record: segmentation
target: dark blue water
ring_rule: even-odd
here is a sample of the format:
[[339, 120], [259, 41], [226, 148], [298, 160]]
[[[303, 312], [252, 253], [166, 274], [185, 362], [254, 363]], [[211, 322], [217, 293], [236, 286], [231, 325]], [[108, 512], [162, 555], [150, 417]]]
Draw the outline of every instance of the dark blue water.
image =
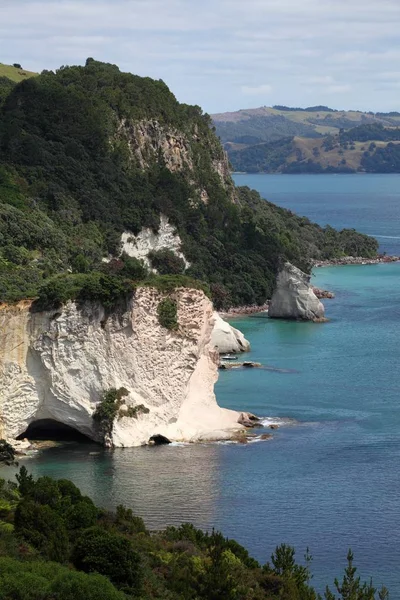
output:
[[385, 175], [375, 174], [345, 175], [276, 175], [254, 174], [235, 174], [234, 178], [236, 185], [245, 185], [258, 190], [263, 197], [281, 206], [292, 210], [300, 215], [306, 216], [323, 226], [327, 224], [337, 228], [355, 228], [367, 234], [377, 237], [383, 251], [396, 256], [400, 255], [400, 174]]
[[[313, 555], [314, 582], [320, 588], [342, 572], [348, 547], [352, 547], [363, 578], [373, 574], [376, 585], [384, 583], [390, 588], [392, 600], [400, 598], [400, 391], [399, 371], [400, 351], [400, 263], [383, 265], [335, 267], [316, 270], [315, 285], [335, 291], [336, 299], [325, 301], [329, 322], [324, 324], [282, 322], [248, 317], [235, 321], [252, 343], [251, 358], [277, 370], [250, 370], [222, 372], [215, 391], [221, 405], [284, 420], [271, 441], [239, 445], [213, 444], [100, 451], [94, 446], [72, 445], [43, 452], [27, 462], [34, 473], [70, 478], [101, 505], [113, 508], [122, 501], [154, 527], [190, 521], [203, 528], [215, 527], [246, 545], [259, 560], [266, 561], [277, 544], [284, 542], [295, 545], [301, 558], [308, 545]], [[331, 202], [344, 206], [342, 177], [363, 186], [369, 177], [259, 176], [288, 188], [296, 180], [308, 189], [338, 180], [339, 192]], [[392, 201], [388, 191], [388, 201], [382, 195], [368, 202], [375, 215], [374, 227], [391, 235], [398, 216], [396, 205], [386, 228], [381, 228], [378, 206], [384, 215]], [[301, 187], [297, 199], [300, 212], [305, 214], [305, 195]], [[343, 217], [343, 226], [359, 226]], [[393, 186], [400, 180], [390, 178]], [[9, 468], [3, 476], [13, 475]], [[362, 188], [357, 197], [367, 192]]]

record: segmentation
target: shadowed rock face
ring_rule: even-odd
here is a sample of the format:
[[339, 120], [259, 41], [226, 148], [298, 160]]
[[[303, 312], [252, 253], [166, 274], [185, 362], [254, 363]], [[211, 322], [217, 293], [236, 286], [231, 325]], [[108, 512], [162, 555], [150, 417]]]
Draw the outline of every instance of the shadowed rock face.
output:
[[324, 307], [315, 294], [310, 284], [310, 276], [286, 261], [283, 268], [279, 273], [277, 279], [276, 287], [271, 300], [268, 313], [270, 318], [278, 318], [308, 320], [316, 321], [324, 319]]

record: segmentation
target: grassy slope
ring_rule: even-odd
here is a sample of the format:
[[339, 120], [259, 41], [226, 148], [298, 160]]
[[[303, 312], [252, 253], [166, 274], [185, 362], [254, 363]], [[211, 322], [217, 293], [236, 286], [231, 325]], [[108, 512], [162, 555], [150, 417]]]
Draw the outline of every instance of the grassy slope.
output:
[[[361, 125], [380, 123], [387, 128], [400, 126], [400, 117], [382, 117], [372, 114], [355, 111], [339, 111], [335, 112], [325, 111], [288, 111], [267, 107], [259, 108], [242, 110], [235, 112], [212, 115], [218, 131], [218, 123], [228, 123], [235, 124], [237, 132], [245, 135], [252, 122], [260, 117], [279, 117], [284, 118], [293, 123], [305, 125], [310, 127], [321, 136], [338, 135], [341, 128], [348, 129]], [[318, 138], [307, 137], [307, 134], [298, 134], [293, 139], [293, 150], [282, 164], [282, 170], [285, 164], [294, 163], [300, 155], [302, 161], [312, 160], [314, 164], [318, 163], [324, 168], [344, 166], [359, 171], [364, 153], [368, 148], [373, 141], [377, 149], [386, 147], [388, 143], [372, 139], [367, 142], [354, 142], [354, 149], [348, 148], [341, 148], [337, 142], [332, 150], [326, 151], [324, 147], [324, 137]], [[256, 148], [258, 145], [250, 145], [228, 141], [224, 145], [230, 156], [233, 151], [246, 151], [246, 148]], [[268, 121], [264, 121], [263, 127], [268, 127]], [[233, 165], [236, 169], [235, 161], [232, 155]]]
[[[354, 150], [340, 148], [338, 143], [332, 150], [326, 151], [323, 146], [324, 139], [315, 139], [295, 137], [294, 142], [295, 147], [301, 151], [302, 156], [302, 160], [312, 159], [314, 162], [318, 162], [323, 168], [340, 166], [341, 161], [345, 158], [347, 167], [358, 170], [364, 153], [366, 151], [373, 140], [366, 142], [354, 142]], [[374, 141], [377, 148], [385, 148], [389, 142]], [[296, 152], [295, 151], [288, 157], [287, 162], [290, 163], [296, 161]], [[320, 154], [316, 157], [313, 152], [316, 147]], [[396, 144], [400, 142], [391, 142]]]
[[37, 73], [31, 72], [24, 69], [19, 69], [14, 67], [10, 65], [6, 65], [0, 62], [0, 77], [5, 77], [17, 83], [26, 79], [37, 75]]

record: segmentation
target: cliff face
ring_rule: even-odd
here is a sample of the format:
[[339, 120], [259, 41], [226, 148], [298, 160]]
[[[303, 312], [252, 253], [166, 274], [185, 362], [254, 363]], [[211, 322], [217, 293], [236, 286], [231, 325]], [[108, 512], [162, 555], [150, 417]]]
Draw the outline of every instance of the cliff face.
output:
[[171, 173], [184, 173], [194, 187], [199, 193], [202, 200], [206, 203], [209, 198], [206, 189], [199, 187], [197, 170], [199, 161], [196, 151], [197, 146], [208, 153], [212, 170], [218, 177], [223, 187], [230, 195], [232, 201], [236, 201], [234, 185], [231, 177], [229, 163], [226, 152], [211, 134], [207, 137], [199, 133], [198, 125], [192, 125], [185, 133], [175, 127], [161, 124], [157, 119], [134, 121], [127, 119], [122, 119], [119, 124], [113, 141], [124, 141], [127, 145], [131, 159], [136, 164], [144, 171], [156, 162], [162, 161]]
[[52, 419], [68, 425], [92, 439], [100, 441], [92, 416], [104, 390], [125, 387], [130, 394], [123, 400], [128, 407], [143, 404], [150, 412], [134, 417], [123, 417], [115, 420], [111, 440], [115, 446], [132, 446], [144, 444], [156, 433], [172, 439], [192, 441], [228, 437], [240, 427], [237, 423], [238, 413], [218, 407], [213, 390], [217, 375], [217, 355], [209, 343], [213, 325], [212, 304], [201, 291], [180, 289], [173, 293], [178, 306], [179, 331], [173, 332], [164, 329], [158, 322], [157, 307], [164, 295], [152, 288], [140, 288], [126, 307], [107, 316], [99, 303], [88, 303], [78, 308], [75, 303], [68, 303], [61, 311], [31, 312], [29, 303], [3, 307], [0, 312], [0, 412], [3, 437], [14, 438], [23, 433], [30, 423], [43, 419]]
[[161, 214], [160, 219], [160, 225], [157, 234], [150, 228], [143, 228], [136, 236], [128, 231], [124, 232], [121, 237], [121, 248], [122, 252], [132, 257], [142, 260], [147, 267], [151, 268], [151, 263], [148, 256], [151, 251], [157, 251], [167, 249], [173, 252], [184, 261], [186, 269], [191, 265], [186, 259], [184, 255], [181, 251], [182, 244], [181, 239], [176, 230], [170, 223], [166, 216]]
[[286, 262], [283, 266], [278, 275], [275, 289], [270, 302], [268, 313], [269, 317], [276, 318], [308, 320], [315, 321], [324, 320], [324, 306], [316, 296], [310, 284], [310, 276], [288, 262]]

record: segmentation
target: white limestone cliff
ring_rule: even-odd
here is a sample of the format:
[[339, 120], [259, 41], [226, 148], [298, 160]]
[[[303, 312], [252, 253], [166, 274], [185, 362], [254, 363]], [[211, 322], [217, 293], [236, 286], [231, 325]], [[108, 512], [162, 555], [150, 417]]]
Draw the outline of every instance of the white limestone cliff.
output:
[[124, 232], [121, 237], [121, 252], [125, 253], [129, 256], [142, 260], [147, 267], [152, 267], [148, 256], [151, 251], [157, 251], [167, 249], [173, 252], [184, 261], [185, 268], [190, 267], [190, 264], [186, 259], [181, 250], [181, 240], [174, 226], [170, 224], [167, 217], [161, 214], [160, 219], [160, 224], [157, 234], [150, 228], [143, 228], [136, 236], [128, 231]]
[[286, 262], [278, 275], [275, 289], [272, 296], [268, 311], [269, 318], [278, 318], [308, 320], [316, 321], [324, 319], [324, 307], [313, 291], [310, 285], [310, 276], [288, 262]]
[[222, 319], [216, 311], [214, 314], [214, 325], [211, 336], [211, 344], [213, 348], [218, 351], [219, 354], [244, 352], [248, 352], [250, 349], [250, 343], [241, 332]]
[[25, 432], [29, 424], [42, 419], [52, 419], [70, 426], [94, 440], [100, 440], [92, 416], [103, 392], [107, 389], [125, 387], [130, 393], [123, 401], [129, 406], [144, 405], [150, 412], [134, 417], [123, 417], [115, 420], [111, 441], [116, 446], [134, 446], [147, 443], [151, 436], [159, 434], [176, 441], [194, 441], [230, 437], [241, 428], [238, 422], [239, 413], [221, 408], [215, 403], [214, 386], [218, 376], [217, 369], [218, 357], [210, 341], [214, 321], [212, 304], [200, 290], [178, 289], [173, 294], [178, 306], [179, 331], [169, 331], [158, 323], [157, 308], [163, 294], [153, 288], [139, 288], [128, 305], [107, 316], [100, 303], [87, 303], [80, 307], [70, 301], [60, 311], [31, 312], [29, 302], [0, 306], [0, 415], [1, 437], [14, 438]]

